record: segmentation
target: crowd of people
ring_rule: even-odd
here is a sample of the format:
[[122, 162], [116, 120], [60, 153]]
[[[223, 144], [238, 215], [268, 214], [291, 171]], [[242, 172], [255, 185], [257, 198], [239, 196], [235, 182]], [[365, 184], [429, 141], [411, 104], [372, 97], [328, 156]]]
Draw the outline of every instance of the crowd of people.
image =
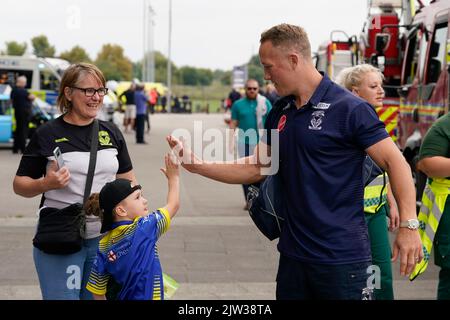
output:
[[[375, 288], [374, 299], [394, 299], [391, 262], [400, 258], [400, 274], [405, 275], [423, 272], [429, 257], [423, 252], [430, 249], [435, 237], [438, 256], [436, 262], [441, 268], [438, 299], [450, 297], [450, 267], [446, 249], [448, 245], [448, 182], [448, 116], [437, 122], [423, 142], [419, 168], [432, 177], [419, 228], [416, 213], [415, 190], [410, 168], [399, 150], [387, 133], [373, 108], [380, 105], [384, 96], [381, 71], [365, 64], [344, 70], [336, 83], [316, 70], [312, 62], [309, 38], [302, 27], [280, 23], [261, 34], [259, 54], [267, 83], [263, 93], [255, 79], [246, 81], [243, 95], [233, 89], [224, 105], [231, 112], [230, 129], [238, 130], [237, 151], [239, 159], [221, 163], [205, 161], [194, 154], [188, 146], [176, 137], [168, 136], [167, 140], [171, 153], [165, 156], [165, 166], [162, 170], [168, 181], [167, 205], [152, 212], [138, 183], [122, 132], [111, 122], [99, 121], [98, 166], [93, 179], [92, 194], [85, 206], [87, 218], [83, 247], [79, 252], [68, 255], [48, 254], [34, 247], [33, 256], [43, 299], [106, 299], [112, 282], [118, 287], [116, 299], [164, 299], [162, 269], [156, 246], [157, 240], [168, 228], [179, 207], [179, 162], [186, 171], [222, 182], [243, 185], [244, 196], [249, 185], [261, 183], [265, 178], [262, 170], [267, 164], [261, 162], [260, 152], [270, 155], [272, 149], [280, 151], [271, 161], [277, 161], [278, 173], [283, 185], [283, 215], [285, 219], [277, 247], [280, 254], [277, 276], [276, 299], [320, 299], [359, 300], [367, 297], [369, 268], [374, 265], [381, 270], [381, 287]], [[41, 196], [40, 210], [45, 207], [62, 208], [82, 200], [90, 152], [90, 134], [107, 90], [102, 72], [95, 65], [80, 63], [69, 67], [63, 75], [58, 98], [62, 116], [40, 127], [24, 150], [13, 184], [15, 193], [24, 197]], [[137, 143], [144, 143], [145, 124], [156, 98], [145, 94], [143, 85], [133, 84], [120, 97], [125, 99], [125, 132], [135, 126]], [[428, 224], [427, 211], [436, 211], [437, 206], [441, 218], [434, 239], [426, 239], [422, 228]], [[66, 269], [71, 265], [79, 266], [82, 276], [81, 287], [68, 289]], [[65, 165], [58, 168], [52, 151], [57, 145], [61, 149]], [[397, 230], [392, 250], [388, 238], [388, 229]], [[278, 140], [272, 137], [271, 131], [277, 131]], [[22, 100], [33, 98], [23, 94]]]
[[[157, 106], [161, 106], [161, 113], [166, 113], [167, 97], [164, 95], [160, 95], [156, 88], [152, 88], [147, 92], [144, 84], [132, 82], [128, 89], [121, 93], [118, 97], [120, 110], [123, 112], [123, 124], [124, 132], [127, 133], [134, 130], [136, 135], [136, 144], [146, 144], [144, 132], [149, 133], [151, 128], [150, 121], [150, 114], [155, 114]], [[191, 112], [191, 102], [188, 95], [183, 95], [181, 103], [180, 100], [177, 96], [172, 96], [171, 111], [173, 113]]]
[[[368, 288], [368, 270], [374, 262], [384, 264], [388, 255], [389, 266], [381, 266], [383, 290], [374, 293], [380, 299], [393, 299], [390, 260], [390, 247], [385, 247], [387, 228], [385, 219], [387, 205], [386, 178], [379, 188], [379, 182], [364, 177], [374, 175], [376, 180], [386, 170], [393, 196], [388, 196], [392, 230], [400, 222], [393, 248], [392, 261], [400, 257], [401, 275], [409, 275], [424, 256], [416, 221], [414, 187], [409, 166], [379, 120], [372, 104], [375, 99], [378, 104], [383, 95], [380, 74], [372, 70], [363, 81], [353, 83], [350, 92], [317, 71], [312, 62], [309, 40], [303, 28], [282, 23], [261, 34], [259, 55], [265, 74], [265, 79], [273, 82], [280, 97], [266, 117], [263, 135], [259, 136], [253, 152], [242, 153], [246, 158], [224, 163], [208, 162], [198, 157], [181, 141], [173, 140], [170, 146], [177, 151], [186, 170], [221, 182], [247, 185], [261, 182], [265, 178], [262, 174], [263, 164], [260, 160], [259, 154], [270, 154], [272, 144], [278, 143], [279, 174], [283, 185], [283, 213], [284, 221], [278, 245], [280, 255], [276, 293], [277, 299], [361, 299]], [[258, 90], [255, 80], [246, 82], [246, 96], [231, 105], [231, 127], [248, 127], [246, 117], [241, 112], [241, 104], [247, 104], [246, 112], [254, 127], [258, 120], [257, 103], [247, 103], [256, 98], [252, 92]], [[279, 139], [272, 142], [270, 130], [278, 131]], [[373, 165], [365, 171], [366, 163]], [[348, 75], [353, 75], [355, 70], [349, 70]], [[238, 95], [232, 92], [229, 99]], [[378, 249], [372, 253], [371, 246]]]

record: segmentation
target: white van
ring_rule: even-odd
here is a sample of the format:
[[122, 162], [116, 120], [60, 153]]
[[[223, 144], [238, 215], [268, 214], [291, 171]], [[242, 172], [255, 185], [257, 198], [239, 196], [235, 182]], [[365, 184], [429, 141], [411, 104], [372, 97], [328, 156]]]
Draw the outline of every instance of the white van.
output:
[[24, 75], [27, 79], [27, 89], [42, 100], [45, 101], [51, 105], [55, 105], [62, 72], [69, 64], [67, 61], [61, 59], [49, 58], [40, 58], [33, 56], [9, 56], [5, 55], [0, 57], [0, 84], [9, 84], [11, 87], [15, 85], [15, 82], [18, 76]]
[[17, 77], [24, 75], [27, 79], [27, 84], [26, 88], [44, 104], [49, 107], [45, 111], [52, 114], [57, 113], [56, 103], [62, 72], [69, 66], [69, 62], [61, 59], [51, 58], [40, 58], [33, 56], [16, 56], [0, 55], [0, 88], [3, 88], [0, 97], [0, 143], [7, 143], [11, 141], [14, 128], [13, 121], [13, 115], [9, 101], [10, 88], [14, 87]]

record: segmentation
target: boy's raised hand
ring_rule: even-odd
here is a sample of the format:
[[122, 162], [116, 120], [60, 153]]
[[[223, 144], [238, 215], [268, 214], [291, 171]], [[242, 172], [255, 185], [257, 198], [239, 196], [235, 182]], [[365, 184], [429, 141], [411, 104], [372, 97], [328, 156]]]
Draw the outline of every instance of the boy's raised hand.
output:
[[197, 157], [187, 145], [186, 141], [182, 138], [178, 139], [171, 135], [166, 137], [166, 139], [172, 152], [181, 163], [184, 168], [191, 172], [196, 172], [197, 166], [202, 164], [204, 162], [199, 158]]
[[160, 169], [169, 180], [175, 177], [179, 177], [179, 168], [178, 161], [174, 155], [169, 153], [165, 155], [165, 168]]

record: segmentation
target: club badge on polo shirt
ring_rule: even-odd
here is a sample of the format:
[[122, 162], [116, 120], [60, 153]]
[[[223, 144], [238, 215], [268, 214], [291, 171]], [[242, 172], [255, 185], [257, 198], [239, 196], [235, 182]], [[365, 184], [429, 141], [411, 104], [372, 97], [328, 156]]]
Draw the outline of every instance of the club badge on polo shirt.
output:
[[99, 135], [98, 139], [101, 146], [112, 146], [111, 140], [108, 132], [103, 130], [101, 130], [100, 132], [99, 130]]
[[330, 103], [319, 102], [317, 105], [311, 107], [314, 109], [325, 110], [326, 110], [330, 107]]
[[111, 262], [115, 262], [117, 258], [116, 254], [111, 250], [112, 251], [109, 251], [107, 256], [109, 261]]
[[314, 111], [311, 116], [310, 126], [309, 124], [308, 128], [311, 130], [321, 130], [322, 128], [321, 126], [323, 117], [325, 116], [325, 112], [321, 110], [317, 110], [319, 111]]

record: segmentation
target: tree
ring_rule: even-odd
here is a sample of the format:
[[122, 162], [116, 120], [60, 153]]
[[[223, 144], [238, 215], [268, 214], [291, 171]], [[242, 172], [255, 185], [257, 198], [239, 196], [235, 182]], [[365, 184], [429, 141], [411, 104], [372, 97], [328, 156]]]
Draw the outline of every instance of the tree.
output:
[[248, 78], [257, 80], [261, 87], [264, 83], [264, 72], [262, 68], [254, 65], [248, 65]]
[[199, 76], [196, 68], [188, 66], [184, 66], [179, 69], [180, 79], [180, 83], [184, 85], [197, 85], [199, 82]]
[[50, 45], [46, 36], [45, 35], [41, 35], [39, 36], [33, 37], [31, 40], [33, 48], [33, 52], [36, 56], [41, 57], [54, 57], [56, 51], [55, 47]]
[[259, 55], [255, 55], [250, 58], [250, 59], [248, 63], [248, 78], [257, 80], [260, 85], [264, 85], [264, 72], [260, 62]]
[[78, 46], [74, 46], [71, 50], [63, 52], [60, 54], [60, 58], [68, 61], [71, 63], [87, 62], [91, 63], [92, 61], [86, 51], [81, 47], [77, 45]]
[[24, 54], [27, 48], [27, 44], [28, 43], [24, 42], [21, 44], [15, 41], [11, 41], [9, 42], [5, 42], [6, 46], [6, 53], [7, 55], [20, 56]]
[[138, 62], [133, 62], [132, 71], [132, 78], [135, 79], [141, 79], [143, 78], [142, 69], [142, 61], [136, 61]]
[[254, 54], [256, 55], [253, 55], [250, 59], [248, 63], [249, 65], [253, 65], [261, 67], [260, 59], [258, 54]]
[[124, 54], [123, 48], [119, 45], [109, 44], [105, 44], [100, 51], [97, 56], [95, 63], [103, 72], [107, 80], [131, 80], [132, 74], [132, 63]]
[[183, 66], [178, 71], [179, 75], [180, 83], [184, 85], [194, 85], [192, 86], [199, 85], [206, 86], [211, 84], [213, 80], [213, 73], [210, 69], [198, 68], [187, 66]]
[[[155, 66], [155, 82], [167, 83], [167, 60], [168, 60], [161, 52], [157, 51], [154, 52]], [[177, 67], [172, 63], [171, 62], [172, 78], [172, 84], [176, 84], [180, 82], [180, 74]]]
[[219, 81], [221, 84], [226, 85], [231, 85], [231, 71], [224, 71], [219, 69], [215, 69], [213, 73], [213, 79]]
[[231, 71], [228, 71], [224, 72], [224, 73], [220, 79], [220, 81], [223, 85], [227, 85], [227, 86], [231, 85]]
[[201, 68], [197, 69], [197, 83], [203, 86], [206, 86], [211, 85], [213, 78], [213, 74], [211, 70], [209, 69], [208, 69]]

